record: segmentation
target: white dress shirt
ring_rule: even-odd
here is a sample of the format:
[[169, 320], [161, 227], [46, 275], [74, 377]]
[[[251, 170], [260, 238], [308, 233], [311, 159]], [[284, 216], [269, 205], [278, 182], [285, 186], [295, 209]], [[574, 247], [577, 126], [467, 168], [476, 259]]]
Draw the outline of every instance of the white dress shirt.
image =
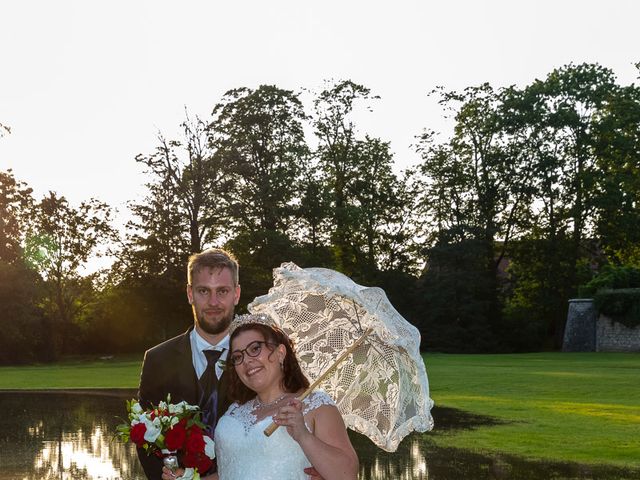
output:
[[[200, 378], [206, 369], [207, 365], [207, 360], [203, 350], [224, 350], [220, 358], [222, 360], [226, 360], [229, 347], [229, 335], [226, 335], [217, 345], [211, 345], [210, 343], [197, 333], [195, 327], [190, 334], [190, 340], [192, 352], [192, 361], [198, 378]], [[219, 363], [218, 362], [216, 365], [216, 374], [219, 380], [223, 371]]]

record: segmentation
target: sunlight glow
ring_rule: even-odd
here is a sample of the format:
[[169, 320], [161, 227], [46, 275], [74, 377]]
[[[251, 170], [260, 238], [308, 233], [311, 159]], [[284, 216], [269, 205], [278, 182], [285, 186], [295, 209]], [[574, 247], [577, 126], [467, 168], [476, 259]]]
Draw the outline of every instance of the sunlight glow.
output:
[[589, 403], [563, 402], [559, 402], [548, 406], [552, 410], [558, 412], [593, 417], [601, 417], [624, 423], [635, 423], [640, 424], [640, 412], [635, 406]]
[[126, 466], [117, 468], [111, 458], [113, 452], [110, 452], [110, 440], [105, 437], [101, 428], [97, 426], [88, 437], [79, 431], [74, 434], [63, 434], [59, 441], [45, 441], [41, 450], [34, 463], [34, 470], [44, 473], [43, 477], [48, 478], [47, 473], [58, 472], [60, 480], [69, 480], [77, 478], [78, 472], [83, 472], [87, 478], [98, 479], [115, 479], [122, 478], [126, 472]]

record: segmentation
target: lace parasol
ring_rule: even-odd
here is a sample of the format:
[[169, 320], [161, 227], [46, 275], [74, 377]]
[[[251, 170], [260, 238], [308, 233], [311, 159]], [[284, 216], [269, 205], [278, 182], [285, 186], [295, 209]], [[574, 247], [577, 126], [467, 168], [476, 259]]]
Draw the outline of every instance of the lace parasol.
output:
[[[312, 382], [333, 366], [336, 360], [358, 341], [360, 342], [344, 361], [337, 365], [333, 374], [320, 381], [319, 387], [334, 399], [348, 427], [367, 436], [380, 448], [391, 452], [396, 450], [401, 440], [412, 431], [424, 432], [433, 429], [433, 421], [430, 411], [434, 403], [429, 396], [429, 387], [424, 363], [419, 351], [420, 337], [418, 330], [401, 316], [390, 303], [382, 289], [361, 286], [339, 272], [321, 268], [302, 269], [293, 263], [285, 263], [274, 270], [274, 285], [265, 296], [257, 297], [248, 307], [251, 313], [271, 315], [294, 342], [302, 369]], [[365, 330], [370, 331], [364, 339]]]

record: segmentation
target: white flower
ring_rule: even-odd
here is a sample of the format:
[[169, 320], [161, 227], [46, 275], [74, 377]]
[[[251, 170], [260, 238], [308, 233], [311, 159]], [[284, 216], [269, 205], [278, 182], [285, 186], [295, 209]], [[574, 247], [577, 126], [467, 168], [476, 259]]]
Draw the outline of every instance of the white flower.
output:
[[160, 401], [158, 405], [158, 409], [161, 410], [166, 410], [167, 408], [167, 403], [163, 401]]
[[204, 451], [207, 456], [211, 459], [213, 460], [215, 457], [215, 444], [212, 438], [211, 439], [208, 435], [204, 435], [203, 438], [204, 438], [205, 446]]
[[184, 472], [181, 476], [177, 477], [176, 480], [200, 480], [200, 476], [198, 472], [193, 468], [186, 468]]
[[157, 439], [161, 432], [161, 425], [160, 418], [157, 417], [152, 420], [146, 416], [140, 419], [146, 426], [146, 430], [144, 438], [147, 442], [154, 443]]
[[172, 417], [170, 417], [170, 428], [172, 428], [180, 421], [178, 417], [174, 416]]
[[132, 404], [131, 409], [131, 413], [137, 415], [138, 415], [144, 412], [144, 411], [139, 403], [140, 402], [136, 402]]
[[185, 406], [188, 404], [184, 401], [183, 401], [176, 404], [170, 404], [168, 405], [168, 409], [170, 413], [181, 413], [185, 410]]
[[133, 414], [130, 416], [131, 420], [131, 425], [133, 426], [139, 423], [146, 423], [146, 421], [150, 421], [149, 417], [149, 413], [144, 412], [137, 414]]
[[147, 413], [143, 412], [137, 415], [131, 415], [131, 422], [130, 422], [132, 427], [139, 423], [145, 423], [146, 420], [150, 420]]
[[189, 404], [185, 401], [182, 401], [176, 404], [170, 404], [168, 405], [168, 409], [170, 413], [183, 413], [187, 411], [199, 410], [199, 406], [194, 406]]

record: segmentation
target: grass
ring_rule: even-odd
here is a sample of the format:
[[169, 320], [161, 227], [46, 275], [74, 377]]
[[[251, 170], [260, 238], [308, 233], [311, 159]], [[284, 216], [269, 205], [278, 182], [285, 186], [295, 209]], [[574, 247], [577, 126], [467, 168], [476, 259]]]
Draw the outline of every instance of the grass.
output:
[[27, 390], [97, 388], [137, 388], [139, 381], [142, 355], [134, 357], [130, 356], [108, 360], [92, 359], [78, 359], [52, 364], [6, 367], [0, 367], [0, 389], [23, 389]]
[[[530, 458], [640, 468], [640, 354], [541, 353], [512, 355], [457, 355], [431, 354], [425, 355], [432, 396], [437, 405], [457, 408], [477, 414], [495, 417], [504, 423], [463, 431], [439, 432], [437, 422], [435, 431], [427, 435], [439, 445], [487, 453], [506, 453]], [[39, 365], [15, 367], [0, 367], [0, 389], [133, 388], [137, 387], [141, 362], [140, 356], [104, 360], [74, 360], [51, 365]]]
[[436, 430], [432, 435], [436, 444], [482, 452], [505, 453], [531, 458], [640, 468], [640, 355], [630, 354], [579, 353], [541, 353], [512, 355], [453, 355], [435, 354], [425, 355], [431, 388], [431, 395], [436, 404], [498, 418], [505, 423], [471, 430], [440, 433]]

